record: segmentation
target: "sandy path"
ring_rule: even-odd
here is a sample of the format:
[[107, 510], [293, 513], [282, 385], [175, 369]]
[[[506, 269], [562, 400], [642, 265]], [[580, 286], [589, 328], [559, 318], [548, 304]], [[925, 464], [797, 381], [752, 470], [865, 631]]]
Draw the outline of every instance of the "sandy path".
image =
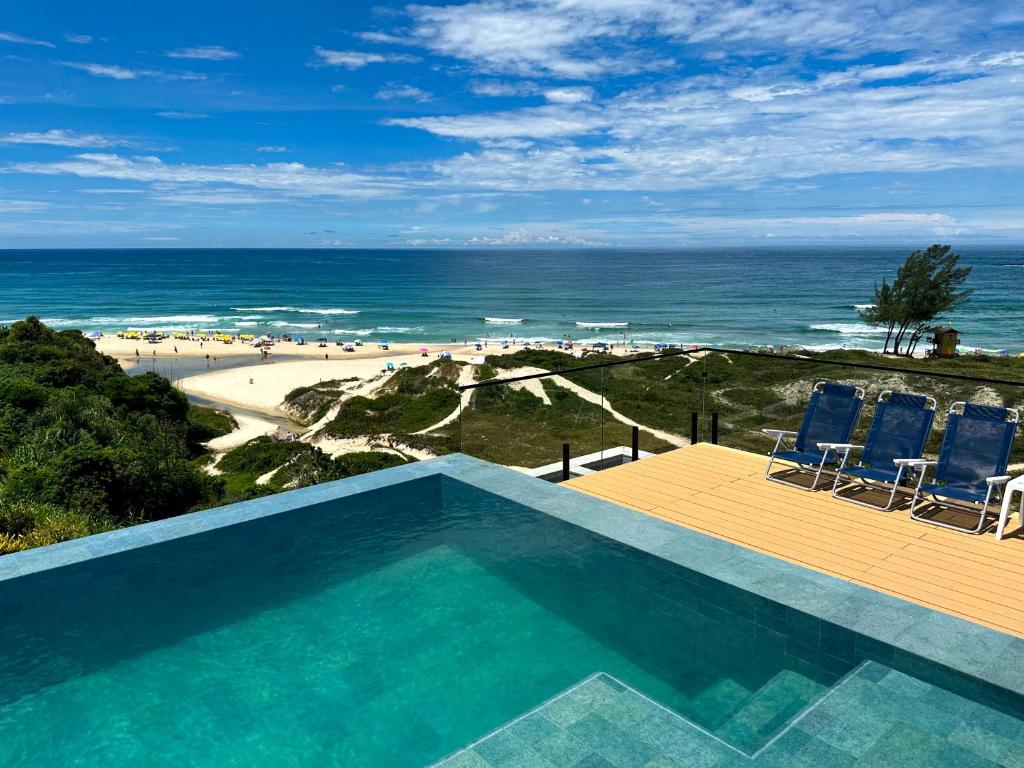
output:
[[[466, 390], [461, 393], [460, 398], [460, 405], [452, 413], [437, 423], [413, 433], [417, 435], [424, 434], [439, 429], [456, 420], [460, 415], [462, 408], [468, 407], [472, 394], [473, 390]], [[461, 367], [457, 384], [459, 386], [463, 386], [474, 382], [474, 365], [467, 364]]]
[[235, 419], [239, 426], [232, 432], [209, 441], [206, 445], [214, 452], [226, 452], [257, 437], [274, 434], [278, 431], [278, 425], [269, 421], [264, 421], [254, 417], [236, 414]]

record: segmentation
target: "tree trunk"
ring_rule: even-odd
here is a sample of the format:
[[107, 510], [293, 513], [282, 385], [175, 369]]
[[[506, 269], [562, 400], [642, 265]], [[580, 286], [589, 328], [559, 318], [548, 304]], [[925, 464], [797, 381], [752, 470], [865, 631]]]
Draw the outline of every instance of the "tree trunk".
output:
[[889, 345], [893, 334], [894, 324], [892, 321], [888, 325], [886, 338], [885, 339], [883, 350], [883, 354], [887, 353], [889, 349]]

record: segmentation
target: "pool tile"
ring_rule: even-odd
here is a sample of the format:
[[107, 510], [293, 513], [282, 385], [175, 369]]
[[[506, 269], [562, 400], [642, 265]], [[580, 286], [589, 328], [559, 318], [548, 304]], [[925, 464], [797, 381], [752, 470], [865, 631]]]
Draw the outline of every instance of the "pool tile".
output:
[[1011, 640], [1009, 636], [954, 617], [936, 613], [932, 613], [911, 626], [898, 637], [903, 648], [916, 649], [918, 653], [943, 664], [957, 663], [962, 671], [979, 674], [994, 658], [999, 658], [1001, 654], [1010, 644]]
[[934, 765], [934, 757], [946, 744], [945, 740], [938, 736], [905, 723], [896, 723], [877, 739], [871, 748], [861, 755], [857, 762], [858, 768], [924, 768]]
[[570, 695], [566, 695], [557, 698], [544, 707], [544, 716], [560, 727], [565, 728], [579, 720], [591, 712], [591, 705], [580, 698]]
[[932, 765], [936, 768], [1000, 768], [1005, 765], [1009, 768], [1011, 764], [1003, 762], [994, 762], [978, 755], [955, 744], [947, 742], [943, 749], [934, 756]]
[[526, 745], [515, 738], [505, 729], [500, 729], [474, 746], [473, 750], [495, 768], [503, 768], [514, 758], [526, 749]]
[[506, 729], [511, 735], [531, 748], [548, 737], [553, 735], [561, 729], [539, 712], [535, 712], [509, 725]]
[[471, 750], [461, 752], [449, 758], [439, 765], [443, 768], [492, 768], [491, 764]]
[[533, 746], [534, 751], [557, 768], [573, 768], [587, 755], [591, 752], [587, 746], [567, 732], [561, 729], [556, 729], [556, 731]]
[[930, 613], [928, 609], [879, 594], [859, 594], [850, 596], [835, 605], [828, 608], [822, 613], [822, 617], [841, 624], [845, 627], [874, 639], [888, 643], [894, 640]]

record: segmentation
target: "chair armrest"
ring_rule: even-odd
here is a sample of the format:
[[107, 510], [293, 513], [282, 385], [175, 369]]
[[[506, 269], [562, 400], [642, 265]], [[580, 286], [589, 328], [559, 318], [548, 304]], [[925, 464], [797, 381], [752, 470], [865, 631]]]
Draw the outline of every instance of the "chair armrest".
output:
[[846, 450], [863, 449], [862, 445], [843, 443], [817, 443], [818, 448], [824, 450]]
[[932, 460], [926, 460], [922, 458], [906, 458], [902, 459], [898, 458], [893, 460], [897, 466], [920, 466], [924, 467], [929, 466], [935, 466], [939, 462]]
[[1004, 475], [1005, 476], [995, 476], [986, 478], [986, 482], [990, 485], [1002, 485], [1008, 482], [1012, 477]]
[[795, 431], [772, 429], [762, 429], [761, 431], [765, 434], [769, 436], [776, 437], [787, 435], [796, 435], [799, 433]]

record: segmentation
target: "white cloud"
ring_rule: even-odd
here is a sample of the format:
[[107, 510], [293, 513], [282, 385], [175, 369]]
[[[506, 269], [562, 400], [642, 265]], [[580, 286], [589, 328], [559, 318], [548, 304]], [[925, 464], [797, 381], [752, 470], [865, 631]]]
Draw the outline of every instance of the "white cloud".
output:
[[35, 212], [49, 208], [51, 204], [41, 201], [0, 199], [0, 213], [30, 213]]
[[0, 144], [13, 144], [46, 145], [80, 148], [103, 148], [128, 145], [130, 143], [97, 134], [81, 134], [65, 129], [51, 129], [44, 132], [34, 132], [12, 133], [0, 137]]
[[187, 72], [167, 72], [159, 70], [145, 69], [132, 69], [118, 65], [101, 64], [97, 63], [60, 61], [60, 65], [84, 71], [96, 77], [104, 77], [119, 80], [134, 80], [140, 78], [152, 78], [173, 81], [194, 81], [203, 80], [207, 77], [201, 73]]
[[185, 59], [219, 61], [230, 60], [239, 58], [241, 54], [235, 51], [231, 50], [219, 45], [206, 45], [208, 46], [185, 47], [164, 52], [166, 57], [178, 59]]
[[541, 73], [567, 78], [590, 79], [610, 72], [619, 74], [674, 66], [672, 58], [651, 56], [650, 39], [720, 55], [724, 49], [732, 55], [774, 53], [783, 48], [800, 47], [806, 52], [839, 53], [851, 56], [874, 51], [907, 51], [918, 45], [931, 48], [956, 39], [961, 32], [985, 24], [985, 9], [947, 0], [935, 0], [927, 4], [901, 4], [868, 0], [804, 0], [797, 4], [782, 0], [519, 0], [482, 0], [463, 4], [409, 6], [412, 28], [402, 42], [412, 41], [436, 53], [468, 61], [484, 71], [505, 72], [534, 76]]
[[284, 153], [289, 151], [287, 147], [283, 146], [275, 145], [266, 145], [257, 147], [257, 152], [268, 153]]
[[172, 111], [162, 111], [155, 114], [160, 117], [177, 120], [197, 120], [208, 119], [209, 115], [203, 113], [183, 111]]
[[6, 42], [39, 46], [43, 47], [52, 48], [57, 47], [52, 43], [44, 40], [32, 39], [12, 32], [4, 31], [0, 31], [0, 42]]
[[362, 68], [370, 64], [383, 63], [413, 63], [419, 61], [417, 57], [406, 54], [377, 53], [358, 51], [343, 51], [327, 49], [316, 45], [314, 52], [317, 58], [313, 66], [336, 66], [343, 67], [353, 70]]
[[588, 87], [560, 87], [544, 90], [543, 95], [548, 101], [553, 103], [570, 104], [582, 103], [592, 101], [595, 95], [593, 89]]
[[60, 62], [65, 66], [81, 70], [98, 77], [106, 77], [118, 80], [129, 80], [136, 79], [140, 74], [138, 71], [116, 65], [108, 65], [96, 63], [66, 62]]
[[478, 81], [470, 83], [470, 89], [472, 93], [482, 96], [497, 97], [527, 96], [537, 93], [540, 89], [536, 84], [528, 81], [519, 81], [515, 82], [492, 80]]
[[263, 196], [246, 191], [234, 189], [210, 189], [200, 188], [198, 189], [179, 189], [158, 192], [152, 195], [153, 199], [163, 204], [204, 206], [211, 205], [235, 205], [239, 206], [254, 205], [278, 202], [275, 198]]
[[588, 245], [592, 246], [605, 244], [581, 236], [577, 234], [554, 231], [539, 231], [525, 227], [516, 227], [498, 235], [475, 235], [462, 242], [466, 245], [507, 246], [558, 245], [575, 245], [579, 246]]
[[93, 41], [93, 37], [91, 35], [81, 34], [65, 34], [64, 39], [69, 42], [75, 44], [84, 45], [89, 44]]
[[237, 164], [208, 165], [183, 163], [169, 164], [154, 156], [124, 157], [116, 154], [86, 153], [59, 161], [14, 163], [1, 168], [1, 172], [47, 175], [73, 175], [83, 178], [106, 179], [142, 183], [192, 185], [217, 184], [275, 191], [297, 197], [331, 196], [341, 198], [369, 198], [396, 193], [402, 187], [398, 180], [364, 175], [333, 167], [325, 168], [308, 167], [299, 163]]
[[556, 106], [543, 106], [507, 112], [485, 113], [476, 113], [454, 116], [438, 116], [389, 119], [387, 124], [421, 129], [440, 136], [477, 140], [525, 137], [548, 139], [556, 137], [582, 135], [604, 125], [607, 119], [597, 114], [589, 114], [583, 110], [566, 110]]
[[375, 98], [381, 100], [411, 100], [421, 102], [429, 101], [433, 98], [432, 94], [417, 87], [406, 84], [391, 84], [381, 89], [375, 94]]

